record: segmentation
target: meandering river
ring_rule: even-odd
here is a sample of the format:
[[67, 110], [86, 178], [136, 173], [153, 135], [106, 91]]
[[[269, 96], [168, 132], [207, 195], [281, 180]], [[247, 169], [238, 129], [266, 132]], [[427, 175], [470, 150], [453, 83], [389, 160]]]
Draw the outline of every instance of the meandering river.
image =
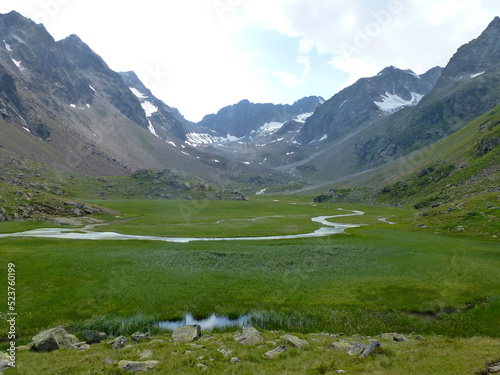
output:
[[331, 222], [327, 220], [339, 217], [355, 216], [364, 215], [363, 211], [353, 211], [350, 213], [327, 216], [320, 216], [311, 218], [312, 221], [322, 224], [324, 226], [313, 232], [301, 234], [276, 236], [242, 237], [168, 237], [154, 236], [130, 235], [113, 232], [96, 232], [89, 229], [95, 225], [79, 229], [59, 228], [44, 228], [15, 233], [0, 234], [0, 238], [11, 237], [26, 237], [47, 238], [81, 240], [141, 240], [158, 241], [178, 243], [187, 243], [195, 241], [236, 241], [259, 240], [272, 240], [295, 239], [329, 236], [335, 234], [344, 233], [346, 229], [359, 227], [364, 224], [348, 224]]

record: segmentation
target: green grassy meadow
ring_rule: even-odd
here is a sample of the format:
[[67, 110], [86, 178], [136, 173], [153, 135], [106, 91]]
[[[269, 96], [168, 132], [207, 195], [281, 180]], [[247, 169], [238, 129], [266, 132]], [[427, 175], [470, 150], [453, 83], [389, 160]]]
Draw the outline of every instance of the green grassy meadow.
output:
[[[187, 311], [200, 318], [214, 313], [232, 316], [252, 314], [255, 325], [268, 329], [290, 329], [303, 332], [318, 332], [325, 330], [336, 332], [374, 334], [387, 331], [431, 333], [453, 336], [485, 335], [500, 338], [500, 248], [498, 239], [467, 236], [459, 234], [444, 235], [406, 225], [410, 210], [383, 207], [342, 205], [343, 209], [363, 210], [366, 215], [331, 219], [339, 222], [368, 224], [341, 234], [320, 238], [285, 240], [193, 242], [184, 244], [149, 241], [102, 241], [13, 238], [0, 239], [1, 258], [4, 262], [0, 277], [7, 279], [7, 262], [16, 264], [18, 332], [27, 341], [40, 330], [60, 325], [78, 330], [78, 326], [106, 328], [106, 321], [143, 317], [150, 330], [152, 321], [179, 318]], [[121, 212], [120, 221], [94, 229], [125, 233], [183, 237], [214, 236], [254, 236], [301, 233], [317, 230], [321, 225], [311, 221], [310, 217], [349, 213], [332, 204], [312, 204], [309, 198], [260, 198], [249, 202], [201, 201], [106, 201], [106, 206]], [[18, 223], [14, 230], [33, 229], [34, 223]], [[398, 224], [392, 225], [380, 221], [381, 216]], [[5, 303], [0, 311], [7, 312]]]

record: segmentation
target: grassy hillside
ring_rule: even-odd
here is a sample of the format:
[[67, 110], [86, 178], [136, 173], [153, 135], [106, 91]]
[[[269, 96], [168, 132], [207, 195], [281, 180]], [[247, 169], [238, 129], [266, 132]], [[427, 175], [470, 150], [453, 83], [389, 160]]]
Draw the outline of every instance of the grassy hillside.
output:
[[[119, 375], [131, 373], [118, 370], [118, 362], [122, 360], [138, 361], [149, 355], [151, 360], [160, 361], [154, 369], [148, 371], [147, 374], [176, 374], [180, 375], [205, 373], [230, 375], [234, 374], [249, 375], [259, 374], [306, 375], [335, 374], [341, 371], [351, 374], [376, 374], [393, 375], [424, 374], [428, 375], [489, 374], [486, 363], [498, 363], [498, 347], [500, 340], [481, 337], [466, 339], [450, 339], [433, 335], [421, 337], [417, 335], [408, 336], [408, 342], [398, 342], [378, 337], [369, 338], [360, 336], [335, 338], [327, 333], [295, 334], [309, 343], [303, 349], [295, 348], [288, 344], [285, 352], [273, 359], [263, 358], [265, 353], [287, 343], [283, 335], [289, 331], [262, 331], [264, 341], [257, 345], [248, 347], [236, 343], [232, 333], [206, 333], [201, 339], [192, 343], [174, 343], [171, 334], [159, 334], [144, 342], [134, 344], [127, 335], [130, 347], [118, 350], [112, 348], [104, 342], [93, 346], [86, 352], [64, 349], [48, 353], [18, 352], [18, 367], [5, 373], [14, 375], [93, 374]], [[334, 349], [329, 345], [343, 341], [349, 343], [360, 342], [366, 344], [376, 338], [382, 345], [371, 355], [361, 360], [358, 355], [351, 356], [341, 349]], [[234, 363], [230, 360], [235, 357], [240, 360]], [[105, 363], [109, 357], [113, 360]]]
[[333, 185], [334, 189], [327, 193], [323, 193], [319, 200], [333, 202], [349, 202], [358, 201], [415, 208], [417, 211], [413, 219], [415, 225], [428, 226], [434, 229], [464, 231], [471, 234], [500, 235], [500, 146], [500, 106], [497, 106], [453, 134], [434, 144], [395, 161], [351, 177]]

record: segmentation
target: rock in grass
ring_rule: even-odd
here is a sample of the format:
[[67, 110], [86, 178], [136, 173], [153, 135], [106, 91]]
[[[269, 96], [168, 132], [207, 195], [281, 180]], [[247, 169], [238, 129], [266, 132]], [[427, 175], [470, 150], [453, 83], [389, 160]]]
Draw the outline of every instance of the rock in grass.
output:
[[340, 339], [339, 341], [335, 342], [332, 343], [328, 345], [328, 348], [336, 349], [339, 350], [346, 351], [349, 346], [350, 346], [349, 342]]
[[188, 325], [180, 327], [173, 332], [172, 337], [175, 341], [182, 342], [192, 342], [198, 340], [201, 336], [201, 326], [196, 324], [194, 325]]
[[231, 350], [221, 349], [217, 349], [217, 351], [224, 355], [226, 357], [230, 356], [232, 353], [232, 351]]
[[292, 335], [287, 335], [289, 334], [282, 336], [282, 338], [286, 340], [286, 343], [298, 348], [304, 348], [304, 347], [309, 345], [309, 343], [305, 340]]
[[249, 326], [244, 326], [243, 329], [243, 333], [236, 332], [233, 336], [236, 342], [240, 343], [240, 344], [248, 346], [249, 345], [254, 345], [256, 344], [264, 341], [264, 339], [262, 335], [258, 330], [253, 327]]
[[281, 345], [273, 350], [267, 352], [262, 356], [265, 358], [272, 359], [276, 358], [287, 350], [285, 345]]
[[157, 366], [160, 362], [160, 361], [134, 361], [120, 360], [122, 361], [118, 362], [118, 366], [122, 371], [131, 372], [145, 372], [152, 369]]
[[492, 373], [496, 373], [500, 372], [500, 365], [495, 366], [489, 367], [488, 368], [491, 374]]
[[144, 360], [149, 359], [153, 357], [153, 352], [149, 350], [145, 350], [145, 351], [140, 352], [140, 360]]
[[61, 349], [62, 348], [69, 348], [76, 349], [76, 344], [80, 343], [77, 337], [68, 333], [63, 327], [57, 327], [41, 332], [33, 337], [33, 342], [31, 350], [38, 352], [48, 352]]
[[151, 339], [151, 337], [149, 333], [144, 333], [136, 332], [131, 336], [131, 340], [135, 342], [138, 342]]
[[346, 351], [347, 353], [348, 354], [352, 356], [357, 355], [361, 355], [366, 346], [366, 345], [363, 344], [358, 342], [356, 342], [351, 346], [347, 347]]
[[373, 340], [366, 346], [365, 347], [360, 355], [360, 358], [364, 359], [365, 358], [371, 354], [377, 347], [381, 346], [380, 342], [376, 340]]
[[3, 374], [3, 371], [8, 369], [11, 368], [8, 361], [6, 360], [0, 360], [0, 374]]
[[241, 362], [241, 359], [238, 357], [232, 357], [230, 361], [231, 361], [231, 363], [235, 364]]
[[385, 333], [378, 336], [381, 338], [387, 340], [391, 340], [399, 342], [405, 342], [409, 341], [407, 337], [401, 334], [395, 333]]
[[101, 342], [107, 340], [108, 337], [106, 333], [102, 332], [99, 332], [95, 330], [85, 330], [83, 333], [83, 337], [86, 343], [91, 345], [92, 344], [96, 344]]
[[83, 351], [89, 350], [91, 347], [90, 345], [85, 342], [81, 342], [75, 345], [78, 350]]
[[120, 336], [109, 342], [107, 343], [112, 346], [112, 348], [116, 349], [120, 349], [126, 346], [128, 342], [126, 338], [124, 336]]

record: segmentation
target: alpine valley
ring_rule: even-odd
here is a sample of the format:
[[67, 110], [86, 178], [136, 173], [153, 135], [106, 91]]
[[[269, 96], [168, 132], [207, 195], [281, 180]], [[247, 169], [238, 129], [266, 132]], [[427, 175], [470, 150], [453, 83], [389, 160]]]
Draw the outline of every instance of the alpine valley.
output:
[[[0, 301], [0, 332], [12, 332], [7, 319], [14, 310], [17, 315], [17, 367], [0, 351], [0, 374], [123, 374], [132, 371], [179, 374], [210, 372], [215, 374], [296, 373], [438, 374], [495, 373], [500, 363], [500, 243], [500, 18], [496, 16], [480, 36], [459, 48], [446, 65], [421, 72], [390, 66], [326, 98], [315, 96], [299, 98], [292, 104], [253, 103], [244, 99], [194, 123], [159, 98], [132, 71], [116, 72], [75, 34], [57, 42], [44, 27], [14, 11], [0, 15], [0, 254], [0, 285], [15, 276], [14, 306]], [[172, 321], [213, 317], [254, 325], [233, 336], [227, 327], [201, 337], [196, 327], [190, 345], [164, 329]], [[131, 336], [132, 345], [119, 350], [115, 344]], [[0, 333], [0, 349], [10, 349], [11, 342]], [[87, 338], [120, 336], [109, 344]]]

